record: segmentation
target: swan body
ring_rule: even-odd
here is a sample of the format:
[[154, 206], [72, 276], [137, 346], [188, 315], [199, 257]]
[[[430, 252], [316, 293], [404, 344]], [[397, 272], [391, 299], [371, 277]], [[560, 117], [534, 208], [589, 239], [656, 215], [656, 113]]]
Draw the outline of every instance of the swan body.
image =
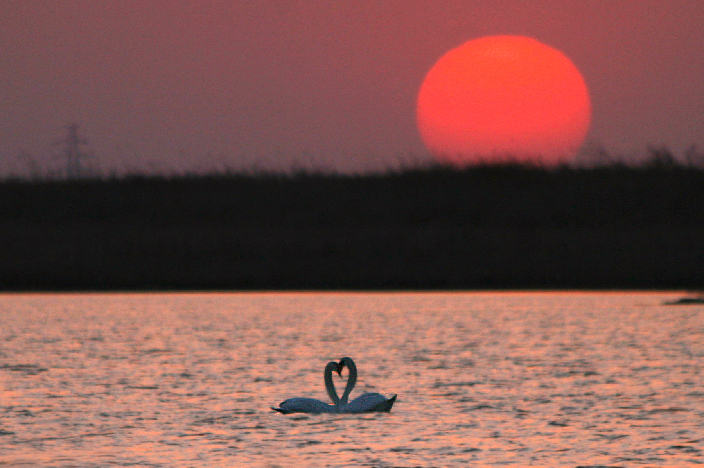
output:
[[390, 411], [397, 396], [395, 395], [388, 399], [383, 395], [379, 393], [366, 393], [348, 403], [347, 407], [342, 407], [341, 412], [355, 413], [370, 412], [388, 412]]
[[272, 406], [271, 409], [284, 414], [297, 413], [311, 413], [315, 414], [324, 413], [339, 413], [339, 398], [336, 393], [332, 379], [332, 372], [336, 371], [339, 375], [341, 371], [337, 362], [329, 362], [326, 366], [324, 372], [324, 380], [327, 393], [333, 401], [334, 406], [315, 399], [298, 397], [288, 399], [280, 403], [278, 408]]
[[382, 412], [389, 412], [394, 404], [397, 394], [388, 399], [383, 395], [379, 393], [365, 393], [348, 403], [349, 395], [356, 383], [357, 377], [357, 370], [356, 365], [352, 359], [348, 357], [343, 357], [338, 364], [338, 373], [340, 373], [345, 366], [349, 369], [349, 375], [346, 388], [339, 402], [340, 412], [347, 413]]
[[[387, 398], [379, 393], [365, 393], [348, 403], [350, 393], [356, 384], [357, 376], [357, 370], [354, 361], [348, 357], [343, 357], [339, 363], [329, 362], [326, 366], [324, 372], [324, 380], [327, 394], [334, 404], [331, 405], [312, 398], [290, 398], [280, 403], [278, 407], [270, 407], [275, 411], [285, 414], [296, 413], [310, 413], [314, 414], [327, 413], [356, 413], [379, 412], [389, 412], [395, 402], [397, 395]], [[332, 371], [337, 372], [339, 376], [345, 366], [349, 369], [349, 374], [345, 390], [342, 397], [338, 397], [332, 378]]]
[[310, 413], [314, 414], [327, 413], [337, 413], [340, 411], [337, 407], [312, 398], [304, 398], [298, 397], [288, 399], [280, 403], [278, 408], [272, 406], [272, 409], [284, 414], [297, 413]]

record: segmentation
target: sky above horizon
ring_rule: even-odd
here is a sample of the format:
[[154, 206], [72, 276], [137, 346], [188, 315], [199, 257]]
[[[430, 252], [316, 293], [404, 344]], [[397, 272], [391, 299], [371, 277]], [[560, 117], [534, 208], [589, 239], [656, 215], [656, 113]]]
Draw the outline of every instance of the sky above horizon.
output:
[[415, 115], [416, 96], [426, 73], [443, 53], [471, 39], [494, 34], [528, 35], [564, 52], [583, 74], [591, 96], [592, 118], [583, 154], [599, 144], [614, 154], [643, 154], [647, 145], [666, 145], [679, 153], [692, 145], [704, 149], [704, 1], [588, 1], [576, 0], [536, 1], [402, 0], [358, 1], [245, 1], [155, 0], [144, 2], [77, 0], [0, 0], [0, 104], [4, 115], [0, 123], [0, 173], [25, 173], [33, 164], [45, 170], [62, 168], [61, 141], [70, 122], [77, 122], [88, 143], [85, 149], [94, 156], [87, 164], [106, 172], [145, 171], [170, 172], [231, 169], [332, 169], [346, 172], [376, 170], [430, 160], [418, 134]]

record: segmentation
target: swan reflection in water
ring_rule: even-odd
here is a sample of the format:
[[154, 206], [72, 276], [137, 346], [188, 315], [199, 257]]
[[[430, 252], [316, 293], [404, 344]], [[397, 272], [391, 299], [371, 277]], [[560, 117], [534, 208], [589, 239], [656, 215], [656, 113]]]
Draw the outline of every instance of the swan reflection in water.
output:
[[[293, 398], [283, 401], [278, 408], [272, 407], [273, 410], [286, 414], [293, 413], [356, 413], [379, 412], [389, 412], [394, 404], [397, 394], [388, 399], [379, 393], [365, 393], [348, 403], [349, 396], [356, 383], [357, 377], [357, 369], [353, 359], [345, 357], [338, 362], [328, 362], [324, 371], [324, 381], [326, 390], [333, 404], [328, 404], [322, 401], [310, 398]], [[341, 398], [337, 395], [332, 378], [332, 373], [336, 372], [340, 375], [345, 366], [349, 369], [349, 374], [345, 390]]]

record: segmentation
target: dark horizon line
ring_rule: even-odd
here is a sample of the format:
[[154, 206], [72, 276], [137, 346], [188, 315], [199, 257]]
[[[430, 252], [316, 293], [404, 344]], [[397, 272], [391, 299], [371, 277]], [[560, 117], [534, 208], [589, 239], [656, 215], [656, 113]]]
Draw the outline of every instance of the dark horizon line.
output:
[[375, 175], [325, 175], [305, 173], [269, 175], [159, 176], [104, 180], [61, 180], [0, 183], [5, 204], [0, 208], [0, 242], [7, 247], [0, 252], [0, 290], [16, 291], [77, 290], [374, 290], [596, 289], [663, 289], [702, 288], [704, 273], [702, 241], [704, 237], [704, 169], [675, 165], [665, 157], [644, 168], [613, 167], [589, 169], [488, 166], [460, 170], [446, 166]]
[[335, 168], [293, 167], [286, 169], [264, 169], [260, 168], [242, 169], [221, 168], [203, 171], [187, 170], [180, 172], [163, 172], [131, 171], [120, 173], [113, 171], [106, 174], [86, 170], [84, 175], [68, 177], [63, 173], [58, 172], [34, 175], [7, 174], [0, 177], [0, 183], [32, 183], [77, 181], [88, 182], [97, 182], [131, 180], [172, 180], [217, 178], [267, 179], [324, 178], [371, 178], [420, 174], [452, 173], [457, 174], [487, 171], [530, 172], [573, 172], [618, 171], [640, 172], [677, 170], [682, 171], [704, 172], [704, 153], [695, 159], [684, 161], [677, 158], [666, 148], [660, 148], [651, 152], [650, 157], [638, 161], [610, 160], [578, 165], [571, 161], [555, 165], [548, 165], [538, 161], [503, 160], [494, 162], [480, 161], [460, 166], [439, 162], [417, 163], [366, 171], [341, 171]]

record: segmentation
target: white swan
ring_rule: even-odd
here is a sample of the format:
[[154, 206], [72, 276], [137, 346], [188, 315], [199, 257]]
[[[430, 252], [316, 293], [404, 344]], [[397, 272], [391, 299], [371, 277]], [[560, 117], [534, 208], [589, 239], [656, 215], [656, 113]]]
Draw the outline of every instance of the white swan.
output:
[[356, 383], [357, 377], [357, 369], [353, 360], [348, 357], [343, 357], [338, 364], [338, 375], [346, 365], [349, 370], [349, 375], [344, 393], [338, 404], [339, 412], [346, 413], [385, 412], [389, 412], [393, 405], [397, 396], [394, 394], [391, 398], [387, 398], [383, 395], [379, 393], [365, 393], [348, 403], [348, 399], [351, 392]]
[[341, 374], [341, 369], [338, 363], [334, 362], [329, 362], [326, 366], [324, 372], [324, 379], [326, 390], [334, 404], [334, 406], [312, 398], [304, 398], [300, 397], [288, 399], [280, 403], [278, 408], [272, 407], [270, 408], [283, 414], [298, 413], [340, 413], [339, 404], [340, 400], [334, 387], [332, 376], [333, 371]]
[[[280, 403], [278, 408], [272, 406], [271, 409], [284, 414], [297, 413], [355, 413], [378, 412], [389, 412], [394, 404], [397, 394], [388, 399], [378, 393], [366, 393], [348, 403], [349, 396], [356, 383], [357, 377], [357, 370], [354, 361], [348, 357], [343, 357], [339, 363], [329, 362], [326, 366], [324, 372], [324, 380], [326, 391], [334, 404], [331, 405], [312, 398], [290, 398]], [[346, 365], [349, 370], [349, 377], [342, 398], [338, 397], [332, 378], [332, 371], [337, 372], [339, 376]]]

